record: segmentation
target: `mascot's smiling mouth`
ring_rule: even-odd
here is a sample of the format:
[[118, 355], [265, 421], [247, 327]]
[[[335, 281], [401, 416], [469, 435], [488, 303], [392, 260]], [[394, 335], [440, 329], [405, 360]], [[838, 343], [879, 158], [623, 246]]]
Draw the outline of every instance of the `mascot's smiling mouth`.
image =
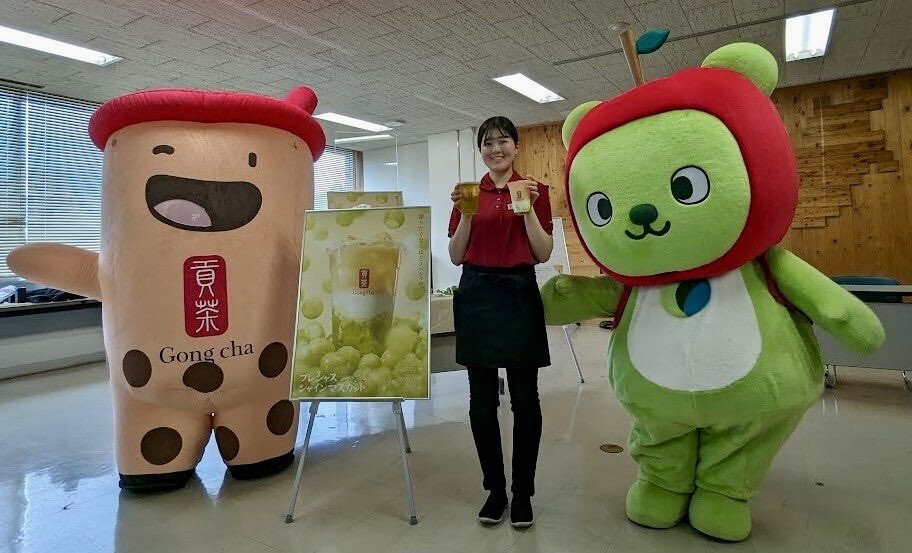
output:
[[635, 235], [628, 230], [625, 230], [625, 234], [630, 238], [634, 240], [639, 240], [643, 239], [649, 235], [664, 236], [670, 229], [671, 225], [670, 221], [666, 221], [662, 229], [656, 230], [652, 228], [650, 222], [643, 226], [643, 233], [639, 235]]
[[216, 232], [233, 230], [244, 226], [255, 218], [262, 204], [262, 195], [258, 188], [250, 182], [243, 181], [229, 182], [200, 180], [167, 175], [154, 175], [146, 182], [146, 199], [148, 208], [155, 218], [168, 225], [179, 229], [200, 232]]

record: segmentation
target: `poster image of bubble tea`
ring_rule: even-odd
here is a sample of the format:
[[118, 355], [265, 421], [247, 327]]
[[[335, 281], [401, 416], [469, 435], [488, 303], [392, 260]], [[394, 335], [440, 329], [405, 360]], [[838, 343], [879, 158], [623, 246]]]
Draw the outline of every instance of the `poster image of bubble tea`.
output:
[[403, 207], [403, 196], [401, 191], [365, 191], [347, 192], [329, 191], [327, 194], [327, 204], [329, 209], [347, 209], [359, 207], [385, 208], [390, 207]]
[[325, 399], [390, 398], [427, 399], [429, 395], [428, 333], [429, 305], [428, 289], [430, 254], [429, 245], [430, 213], [427, 207], [380, 209], [353, 209], [307, 212], [306, 218], [299, 293], [296, 337], [293, 358], [292, 399]]

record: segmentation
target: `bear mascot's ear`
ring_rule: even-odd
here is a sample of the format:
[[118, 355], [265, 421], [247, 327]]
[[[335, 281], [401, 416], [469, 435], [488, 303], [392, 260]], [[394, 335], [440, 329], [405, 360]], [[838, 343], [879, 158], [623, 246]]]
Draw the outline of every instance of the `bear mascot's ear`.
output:
[[727, 69], [737, 72], [747, 78], [768, 95], [772, 93], [778, 83], [778, 65], [773, 55], [761, 46], [750, 43], [734, 43], [720, 48], [710, 53], [704, 61], [701, 67], [715, 67]]
[[573, 110], [567, 117], [562, 128], [562, 140], [565, 148], [569, 148], [571, 137], [576, 127], [585, 114], [589, 112], [593, 108], [602, 102], [597, 101], [591, 101], [580, 105]]

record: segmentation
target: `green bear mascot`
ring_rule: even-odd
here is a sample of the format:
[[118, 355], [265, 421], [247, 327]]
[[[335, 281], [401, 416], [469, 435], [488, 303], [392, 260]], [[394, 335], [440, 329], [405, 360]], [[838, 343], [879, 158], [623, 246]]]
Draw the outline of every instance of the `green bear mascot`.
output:
[[867, 353], [882, 345], [885, 329], [867, 306], [801, 259], [777, 245], [788, 231], [797, 205], [799, 175], [785, 127], [769, 97], [777, 82], [778, 66], [770, 53], [755, 44], [737, 43], [711, 53], [700, 68], [689, 68], [643, 85], [603, 102], [590, 102], [575, 109], [564, 123], [567, 195], [575, 227], [588, 254], [602, 270], [602, 277], [556, 276], [542, 288], [547, 323], [561, 324], [614, 315], [616, 324], [608, 345], [609, 381], [633, 420], [628, 449], [638, 465], [638, 478], [627, 493], [626, 508], [630, 520], [651, 528], [671, 528], [688, 516], [691, 526], [710, 537], [731, 541], [746, 540], [752, 527], [748, 500], [756, 494], [773, 459], [822, 390], [823, 361], [810, 324], [815, 323], [851, 348]]

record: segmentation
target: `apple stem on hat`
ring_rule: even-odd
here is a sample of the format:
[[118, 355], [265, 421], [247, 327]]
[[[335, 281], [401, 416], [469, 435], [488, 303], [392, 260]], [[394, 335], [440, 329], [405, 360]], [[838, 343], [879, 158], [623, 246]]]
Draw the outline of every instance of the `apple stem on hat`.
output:
[[630, 29], [626, 29], [620, 35], [620, 37], [624, 53], [627, 60], [628, 66], [636, 86], [645, 85], [645, 80], [642, 68], [640, 62], [634, 32]]

